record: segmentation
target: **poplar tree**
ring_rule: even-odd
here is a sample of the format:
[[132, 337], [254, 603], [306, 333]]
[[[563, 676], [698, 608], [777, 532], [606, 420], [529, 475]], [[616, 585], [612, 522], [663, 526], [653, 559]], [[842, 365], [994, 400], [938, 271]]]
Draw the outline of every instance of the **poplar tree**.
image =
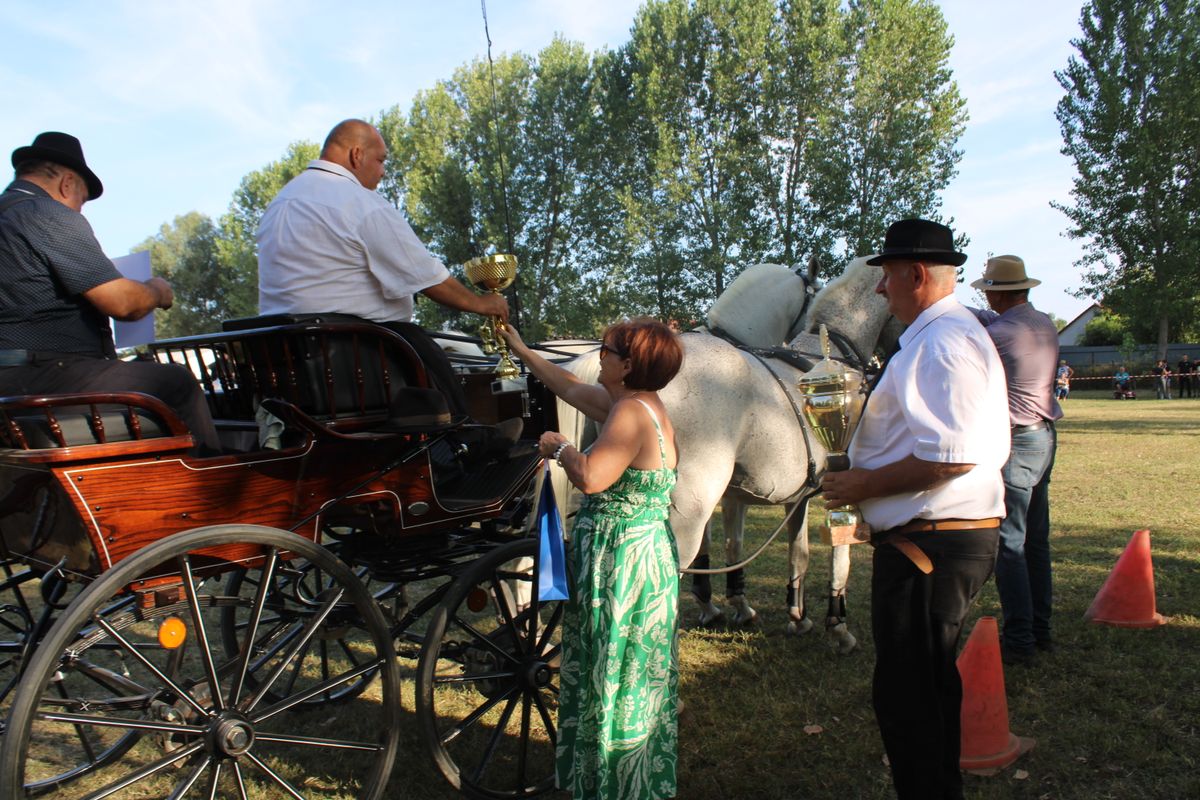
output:
[[1098, 299], [1133, 323], [1140, 319], [1145, 339], [1157, 341], [1159, 357], [1165, 357], [1168, 341], [1196, 324], [1198, 298], [1195, 267], [1200, 261], [1200, 85], [1195, 74], [1200, 61], [1200, 2], [1196, 0], [1092, 0], [1081, 13], [1082, 36], [1071, 42], [1078, 52], [1056, 76], [1066, 93], [1056, 108], [1064, 140], [1062, 152], [1074, 160], [1077, 172], [1072, 191], [1073, 204], [1054, 204], [1071, 220], [1070, 237], [1084, 239], [1084, 254], [1076, 264], [1084, 270], [1083, 295]]

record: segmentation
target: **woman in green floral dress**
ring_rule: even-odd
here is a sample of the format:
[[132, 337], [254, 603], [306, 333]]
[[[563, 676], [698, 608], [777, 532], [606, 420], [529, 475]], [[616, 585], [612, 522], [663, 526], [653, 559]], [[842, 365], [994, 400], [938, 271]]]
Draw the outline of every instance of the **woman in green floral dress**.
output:
[[677, 374], [683, 355], [676, 335], [662, 322], [640, 319], [613, 325], [603, 336], [599, 385], [587, 384], [528, 349], [510, 327], [504, 334], [515, 353], [556, 395], [604, 425], [595, 443], [584, 454], [558, 432], [544, 433], [540, 445], [543, 455], [555, 458], [586, 497], [575, 521], [568, 557], [574, 578], [563, 624], [557, 758], [558, 785], [578, 799], [665, 800], [676, 794], [677, 714], [677, 656], [675, 637], [678, 596], [678, 559], [667, 519], [677, 460], [673, 429], [657, 392]]

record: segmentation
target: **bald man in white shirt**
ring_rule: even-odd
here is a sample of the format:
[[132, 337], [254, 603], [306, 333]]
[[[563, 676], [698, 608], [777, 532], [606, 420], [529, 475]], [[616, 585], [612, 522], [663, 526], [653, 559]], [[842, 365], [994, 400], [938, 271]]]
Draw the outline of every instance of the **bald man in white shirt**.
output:
[[259, 314], [344, 313], [393, 327], [416, 348], [455, 406], [462, 393], [445, 357], [412, 323], [414, 293], [421, 293], [449, 308], [508, 320], [508, 302], [497, 293], [476, 294], [452, 276], [442, 262], [432, 256], [397, 208], [375, 191], [383, 175], [388, 149], [377, 129], [364, 121], [351, 119], [340, 123], [329, 133], [319, 157], [282, 189], [264, 213], [257, 232], [259, 271]]

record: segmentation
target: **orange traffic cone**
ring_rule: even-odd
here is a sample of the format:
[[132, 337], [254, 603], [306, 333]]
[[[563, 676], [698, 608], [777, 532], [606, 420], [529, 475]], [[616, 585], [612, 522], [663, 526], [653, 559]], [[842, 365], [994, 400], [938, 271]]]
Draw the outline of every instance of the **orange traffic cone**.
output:
[[963, 695], [961, 709], [961, 739], [960, 768], [973, 771], [991, 771], [1008, 765], [1035, 746], [1034, 739], [1014, 736], [1008, 727], [1008, 711], [997, 624], [995, 617], [985, 616], [979, 619], [957, 661], [963, 684]]
[[1148, 529], [1142, 529], [1135, 532], [1125, 550], [1119, 558], [1108, 578], [1083, 616], [1085, 621], [1129, 628], [1149, 628], [1165, 624], [1166, 619], [1156, 611], [1154, 581]]

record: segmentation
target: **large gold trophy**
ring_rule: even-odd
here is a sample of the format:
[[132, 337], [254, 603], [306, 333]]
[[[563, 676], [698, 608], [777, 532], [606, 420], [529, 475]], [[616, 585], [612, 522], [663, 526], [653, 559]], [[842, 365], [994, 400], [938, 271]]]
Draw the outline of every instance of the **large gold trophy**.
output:
[[[514, 282], [518, 263], [514, 255], [498, 254], [470, 259], [464, 265], [466, 277], [474, 285], [484, 290], [499, 294]], [[500, 359], [494, 374], [503, 380], [510, 380], [520, 376], [520, 370], [512, 360], [506, 341], [497, 332], [499, 318], [491, 317], [478, 330], [484, 352], [489, 354], [500, 353]]]
[[[865, 395], [862, 376], [830, 358], [830, 348], [827, 329], [823, 324], [820, 328], [821, 345], [824, 358], [810, 372], [798, 378], [798, 387], [803, 396], [803, 412], [813, 431], [828, 451], [826, 469], [832, 471], [849, 469], [849, 460], [846, 452], [861, 415], [865, 401]], [[837, 545], [870, 541], [869, 528], [862, 521], [860, 513], [854, 505], [827, 509], [825, 524], [821, 530], [822, 538], [826, 543]]]

